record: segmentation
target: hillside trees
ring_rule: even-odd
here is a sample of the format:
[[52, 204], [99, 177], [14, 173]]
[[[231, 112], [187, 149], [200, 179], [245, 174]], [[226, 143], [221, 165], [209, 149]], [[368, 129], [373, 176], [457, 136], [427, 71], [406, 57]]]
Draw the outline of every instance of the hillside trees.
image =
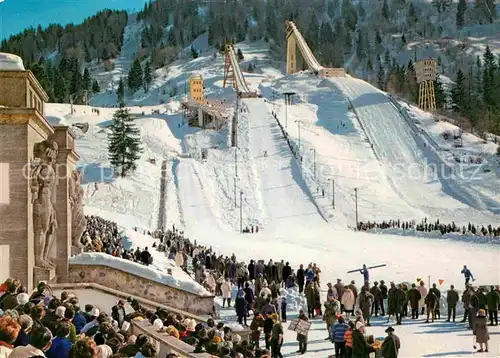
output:
[[88, 62], [93, 59], [101, 60], [100, 56], [105, 49], [110, 58], [117, 56], [123, 43], [123, 33], [127, 22], [128, 14], [123, 11], [104, 10], [87, 19], [80, 25], [70, 24], [64, 27], [53, 24], [44, 29], [39, 26], [37, 29], [29, 28], [18, 34], [11, 36], [1, 42], [0, 51], [17, 54], [23, 58], [26, 67], [31, 67], [42, 57], [52, 53], [57, 53], [59, 57], [74, 57], [82, 61]]
[[109, 129], [110, 131], [108, 135], [108, 156], [112, 166], [119, 171], [121, 177], [125, 177], [127, 174], [136, 169], [136, 163], [139, 158], [142, 151], [140, 140], [140, 132], [135, 123], [128, 110], [122, 102], [119, 108], [114, 114], [112, 123]]
[[467, 9], [467, 5], [466, 0], [459, 0], [457, 7], [456, 18], [456, 25], [457, 29], [460, 29], [464, 26], [465, 22], [465, 12]]
[[152, 76], [152, 72], [151, 65], [150, 61], [147, 61], [144, 67], [143, 74], [144, 72], [144, 77], [143, 84], [145, 93], [146, 92], [148, 92], [153, 79]]
[[129, 72], [128, 77], [128, 87], [133, 93], [140, 89], [142, 87], [143, 83], [143, 73], [141, 65], [139, 59], [135, 59], [135, 60]]

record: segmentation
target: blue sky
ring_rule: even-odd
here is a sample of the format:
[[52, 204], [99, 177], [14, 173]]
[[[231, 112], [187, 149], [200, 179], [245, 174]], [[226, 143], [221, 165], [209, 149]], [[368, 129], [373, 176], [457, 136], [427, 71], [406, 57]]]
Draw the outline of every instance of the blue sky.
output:
[[39, 23], [44, 27], [52, 23], [59, 23], [63, 25], [70, 23], [80, 23], [86, 18], [105, 8], [130, 10], [137, 9], [141, 9], [148, 0], [0, 0], [0, 39], [4, 39], [12, 34], [18, 33], [31, 26], [36, 27]]

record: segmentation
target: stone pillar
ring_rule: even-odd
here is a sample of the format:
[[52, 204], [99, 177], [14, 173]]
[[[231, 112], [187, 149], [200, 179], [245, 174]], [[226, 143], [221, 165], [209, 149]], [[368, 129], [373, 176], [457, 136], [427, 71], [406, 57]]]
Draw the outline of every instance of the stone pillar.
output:
[[57, 170], [56, 201], [56, 210], [58, 225], [56, 242], [54, 248], [53, 260], [56, 265], [56, 274], [58, 281], [68, 276], [69, 268], [69, 259], [72, 253], [71, 250], [72, 225], [70, 198], [70, 182], [72, 179], [72, 174], [76, 166], [76, 163], [79, 158], [75, 151], [74, 135], [70, 128], [66, 126], [56, 126], [54, 129], [54, 139], [59, 146], [56, 166]]

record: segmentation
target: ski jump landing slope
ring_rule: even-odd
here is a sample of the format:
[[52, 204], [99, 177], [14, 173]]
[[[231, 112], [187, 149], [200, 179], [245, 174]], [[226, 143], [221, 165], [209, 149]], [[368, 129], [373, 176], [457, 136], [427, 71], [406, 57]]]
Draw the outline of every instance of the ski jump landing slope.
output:
[[[310, 228], [320, 228], [328, 226], [325, 218], [322, 214], [300, 172], [300, 166], [292, 155], [279, 127], [271, 115], [262, 99], [254, 99], [244, 101], [248, 113], [242, 115], [240, 120], [248, 120], [249, 136], [249, 155], [254, 164], [262, 197], [266, 220], [264, 227], [266, 233], [272, 231], [278, 234], [293, 234], [294, 230], [299, 222]], [[267, 156], [264, 156], [264, 151], [267, 151]]]
[[[430, 215], [436, 217], [441, 217], [452, 210], [466, 217], [472, 214], [483, 215], [478, 212], [484, 212], [499, 205], [471, 189], [466, 183], [459, 183], [454, 178], [450, 170], [439, 158], [435, 151], [429, 146], [425, 147], [421, 138], [413, 130], [390, 100], [388, 96], [365, 81], [351, 78], [331, 78], [330, 80], [339, 88], [350, 101], [361, 124], [373, 146], [373, 149], [395, 190], [408, 204], [420, 207]], [[475, 213], [471, 213], [471, 207], [475, 209]]]

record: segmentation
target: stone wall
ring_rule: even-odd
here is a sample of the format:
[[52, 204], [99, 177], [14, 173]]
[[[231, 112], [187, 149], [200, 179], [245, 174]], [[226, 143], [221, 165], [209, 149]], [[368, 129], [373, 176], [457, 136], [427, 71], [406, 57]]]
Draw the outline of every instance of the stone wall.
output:
[[71, 264], [68, 277], [64, 278], [64, 282], [73, 283], [81, 283], [92, 282], [129, 294], [141, 297], [158, 303], [199, 315], [207, 315], [213, 312], [213, 296], [201, 296], [181, 290], [147, 279], [111, 267], [95, 265], [87, 266]]

